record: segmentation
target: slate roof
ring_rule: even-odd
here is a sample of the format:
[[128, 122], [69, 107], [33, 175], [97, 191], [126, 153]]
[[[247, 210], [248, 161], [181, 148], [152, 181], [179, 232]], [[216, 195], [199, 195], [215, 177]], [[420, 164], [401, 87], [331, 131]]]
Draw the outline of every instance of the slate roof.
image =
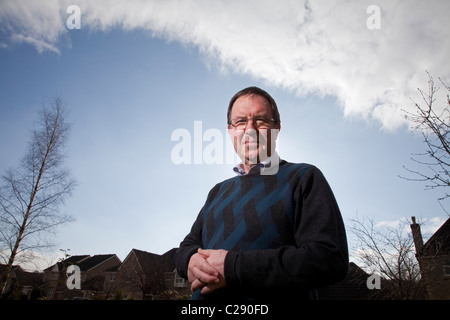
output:
[[[58, 267], [58, 271], [63, 270], [63, 266], [76, 265], [80, 268], [80, 271], [88, 271], [94, 267], [95, 267], [111, 258], [117, 256], [114, 254], [101, 254], [99, 255], [95, 255], [91, 257], [90, 255], [83, 255], [71, 256], [63, 261], [56, 264]], [[51, 271], [56, 266], [53, 265], [43, 271]], [[119, 261], [120, 264], [120, 260], [117, 258]]]
[[23, 270], [19, 268], [15, 270], [15, 277], [17, 281], [18, 284], [24, 286], [38, 287], [42, 285], [43, 285], [43, 273], [32, 272], [28, 272]]
[[140, 250], [136, 249], [132, 249], [132, 251], [136, 256], [136, 258], [144, 273], [145, 274], [152, 272], [155, 268], [157, 266], [160, 264], [160, 255]]
[[173, 248], [162, 255], [163, 262], [167, 268], [169, 270], [173, 270], [175, 267], [174, 257], [176, 252], [177, 252], [178, 248]]
[[365, 272], [354, 263], [350, 261], [349, 265], [349, 269], [346, 278], [342, 281], [327, 287], [321, 288], [317, 290], [317, 296], [319, 300], [366, 300], [372, 298], [372, 291], [367, 288], [366, 281], [370, 275]]
[[[74, 255], [76, 256], [71, 256], [65, 259], [61, 262], [57, 262], [58, 270], [62, 270], [64, 265], [68, 266], [69, 265], [77, 264], [82, 261], [90, 257], [89, 255]], [[51, 271], [54, 267], [56, 265], [53, 265], [49, 267], [45, 269], [43, 270], [45, 271]]]
[[419, 257], [432, 256], [450, 254], [450, 217], [429, 239], [424, 245], [422, 249], [418, 252], [416, 256]]
[[[18, 265], [13, 265], [11, 270], [10, 272], [14, 274], [14, 277], [19, 285], [26, 286], [38, 287], [42, 285], [43, 283], [43, 273], [33, 272], [29, 272], [24, 270]], [[6, 266], [7, 265], [0, 264], [0, 275], [5, 270]]]
[[134, 253], [136, 257], [138, 263], [142, 269], [145, 274], [151, 274], [156, 272], [160, 272], [171, 271], [175, 268], [174, 257], [175, 253], [178, 249], [174, 248], [161, 255], [148, 252], [136, 249], [132, 249], [130, 253]]
[[95, 255], [77, 264], [81, 271], [87, 271], [98, 265], [115, 256], [115, 254], [105, 254], [101, 255]]
[[[2, 275], [2, 274], [6, 268], [7, 265], [3, 264], [0, 264], [0, 275]], [[11, 268], [11, 271], [13, 271], [17, 269], [18, 268], [19, 268], [21, 267], [17, 265], [13, 265]]]

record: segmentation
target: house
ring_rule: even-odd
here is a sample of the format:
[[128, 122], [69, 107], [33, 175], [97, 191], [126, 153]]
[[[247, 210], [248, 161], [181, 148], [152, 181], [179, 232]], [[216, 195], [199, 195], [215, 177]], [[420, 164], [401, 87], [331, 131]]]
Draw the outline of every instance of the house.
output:
[[174, 259], [175, 254], [178, 248], [173, 248], [167, 252], [162, 255], [162, 257], [166, 262], [167, 268], [165, 272], [165, 285], [166, 289], [164, 297], [163, 295], [158, 298], [165, 299], [187, 299], [191, 297], [190, 285], [187, 280], [178, 275], [175, 264]]
[[[46, 296], [50, 299], [62, 299], [75, 297], [90, 298], [98, 294], [102, 293], [105, 274], [104, 271], [120, 265], [121, 263], [120, 259], [114, 254], [102, 254], [92, 256], [88, 255], [72, 256], [44, 270], [44, 282], [46, 290]], [[67, 287], [67, 268], [71, 265], [75, 265], [79, 267], [80, 271], [80, 290], [74, 289], [72, 290]]]
[[378, 291], [373, 289], [369, 289], [367, 285], [367, 281], [371, 276], [354, 263], [350, 261], [348, 272], [344, 280], [327, 287], [319, 288], [317, 291], [317, 299], [322, 300], [369, 300], [378, 298]]
[[119, 267], [109, 269], [105, 271], [104, 295], [111, 299], [132, 299], [136, 300], [159, 299], [166, 299], [179, 298], [184, 296], [190, 294], [186, 281], [178, 276], [175, 270], [175, 266], [173, 258], [177, 249], [172, 249], [162, 255], [152, 253], [136, 249], [132, 249]]
[[450, 299], [450, 218], [431, 236], [425, 244], [423, 242], [420, 225], [415, 222], [415, 217], [412, 217], [411, 229], [416, 250], [416, 257], [419, 263], [421, 274], [427, 290], [428, 298], [433, 300]]
[[[33, 300], [41, 296], [43, 287], [43, 273], [35, 272], [29, 272], [24, 270], [19, 266], [13, 266], [9, 274], [5, 292], [10, 298], [19, 299]], [[0, 264], [0, 274], [2, 273], [6, 266]]]

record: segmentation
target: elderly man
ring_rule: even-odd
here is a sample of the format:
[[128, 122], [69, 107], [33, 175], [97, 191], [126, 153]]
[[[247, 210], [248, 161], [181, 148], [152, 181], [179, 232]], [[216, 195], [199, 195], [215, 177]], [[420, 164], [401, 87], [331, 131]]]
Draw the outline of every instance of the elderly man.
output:
[[319, 169], [309, 164], [294, 164], [281, 159], [275, 151], [275, 141], [281, 128], [280, 116], [274, 99], [265, 91], [256, 87], [249, 87], [235, 94], [229, 104], [227, 117], [229, 135], [242, 163], [235, 167], [236, 176], [219, 183], [209, 192], [205, 203], [193, 225], [190, 232], [181, 243], [175, 257], [178, 274], [190, 281], [194, 299], [309, 299], [316, 288], [332, 284], [344, 278], [348, 267], [348, 254], [345, 230], [339, 208], [329, 185]]

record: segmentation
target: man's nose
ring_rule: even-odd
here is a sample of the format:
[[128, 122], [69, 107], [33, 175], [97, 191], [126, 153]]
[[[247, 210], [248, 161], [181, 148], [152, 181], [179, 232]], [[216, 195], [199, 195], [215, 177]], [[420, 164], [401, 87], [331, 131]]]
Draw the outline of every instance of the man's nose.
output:
[[[249, 119], [244, 129], [244, 133], [243, 137], [244, 141], [258, 141], [259, 132], [257, 128], [253, 125], [253, 119]], [[251, 120], [251, 124], [250, 122]]]
[[251, 129], [255, 130], [257, 129], [254, 125], [253, 120], [254, 119], [251, 118], [247, 119], [247, 121], [246, 125], [244, 129], [245, 131]]

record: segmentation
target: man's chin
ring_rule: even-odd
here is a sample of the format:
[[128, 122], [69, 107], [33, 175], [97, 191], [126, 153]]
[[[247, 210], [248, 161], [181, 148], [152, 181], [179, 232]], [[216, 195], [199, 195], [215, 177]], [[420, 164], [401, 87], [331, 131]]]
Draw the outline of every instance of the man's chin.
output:
[[265, 149], [261, 150], [257, 149], [251, 149], [245, 148], [244, 152], [240, 153], [239, 152], [239, 157], [243, 163], [250, 165], [255, 165], [269, 157], [271, 155], [267, 155]]
[[250, 165], [254, 165], [260, 162], [260, 158], [258, 153], [253, 153], [255, 154], [245, 154], [247, 155], [243, 158], [245, 159], [244, 161], [245, 163]]

